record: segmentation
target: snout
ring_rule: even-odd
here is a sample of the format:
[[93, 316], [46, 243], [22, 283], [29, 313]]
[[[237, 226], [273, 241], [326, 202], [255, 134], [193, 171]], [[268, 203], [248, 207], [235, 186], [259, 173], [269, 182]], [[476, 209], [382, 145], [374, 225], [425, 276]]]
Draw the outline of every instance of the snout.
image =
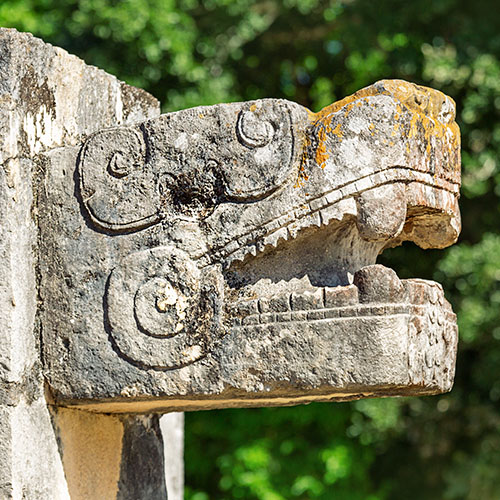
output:
[[383, 240], [412, 241], [424, 248], [443, 248], [455, 243], [460, 231], [460, 215], [458, 205], [460, 181], [460, 141], [459, 128], [455, 121], [455, 105], [452, 99], [438, 91], [399, 80], [385, 80], [361, 90], [311, 116], [302, 167], [310, 183], [324, 186], [329, 185], [352, 192], [351, 186], [355, 186], [359, 233], [369, 241]]

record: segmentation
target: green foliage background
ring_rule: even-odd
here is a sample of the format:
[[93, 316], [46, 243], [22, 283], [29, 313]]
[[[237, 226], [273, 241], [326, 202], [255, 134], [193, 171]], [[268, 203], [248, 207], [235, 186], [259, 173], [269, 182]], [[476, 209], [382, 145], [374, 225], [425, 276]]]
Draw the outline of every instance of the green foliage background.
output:
[[446, 251], [423, 251], [411, 246], [386, 252], [380, 260], [397, 270], [401, 277], [423, 277], [441, 281], [458, 315], [461, 338], [455, 389], [447, 396], [412, 399], [385, 399], [280, 409], [228, 410], [186, 414], [186, 498], [193, 500], [232, 498], [272, 500], [289, 499], [389, 500], [446, 499], [491, 500], [500, 498], [500, 121], [500, 18], [496, 0], [416, 0], [409, 2], [393, 0], [85, 0], [1, 0], [0, 25], [28, 31], [75, 54], [134, 85], [145, 88], [162, 101], [164, 112], [202, 104], [267, 97], [285, 97], [316, 110], [381, 78], [402, 78], [440, 89], [456, 100], [463, 141], [462, 235], [458, 244]]

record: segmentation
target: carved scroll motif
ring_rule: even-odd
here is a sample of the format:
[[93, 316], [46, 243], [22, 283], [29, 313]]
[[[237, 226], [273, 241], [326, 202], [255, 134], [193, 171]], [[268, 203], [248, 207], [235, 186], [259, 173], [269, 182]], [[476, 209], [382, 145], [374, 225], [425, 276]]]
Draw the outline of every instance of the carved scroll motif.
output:
[[206, 273], [202, 278], [197, 267], [182, 251], [170, 246], [164, 246], [131, 254], [111, 273], [107, 293], [107, 313], [112, 337], [119, 351], [130, 360], [144, 367], [160, 369], [172, 369], [187, 365], [205, 356], [211, 345], [223, 331], [220, 324], [223, 290], [212, 273]]
[[159, 221], [158, 209], [159, 201], [153, 174], [146, 166], [146, 146], [142, 133], [134, 128], [123, 127], [100, 131], [89, 138], [82, 149], [79, 163], [80, 191], [83, 203], [93, 223], [106, 230], [119, 232], [140, 229]]
[[[139, 128], [122, 127], [101, 131], [90, 137], [82, 149], [79, 164], [80, 191], [84, 207], [95, 225], [112, 233], [124, 233], [144, 229], [165, 219], [168, 225], [182, 218], [203, 219], [221, 203], [232, 200], [251, 201], [267, 196], [278, 188], [290, 174], [294, 147], [291, 117], [287, 105], [277, 100], [249, 103], [225, 105], [182, 111], [147, 122]], [[215, 339], [222, 335], [220, 312], [222, 305], [222, 288], [205, 268], [202, 277], [195, 261], [174, 246], [164, 246], [131, 254], [111, 273], [107, 293], [107, 314], [112, 337], [116, 347], [128, 359], [142, 366], [160, 369], [173, 369], [192, 363], [205, 355]]]
[[113, 233], [143, 229], [164, 219], [188, 215], [198, 217], [207, 215], [215, 206], [226, 201], [250, 201], [260, 199], [270, 194], [283, 184], [286, 178], [291, 176], [294, 153], [294, 141], [290, 111], [285, 103], [275, 100], [263, 100], [257, 102], [221, 105], [205, 108], [196, 108], [165, 115], [145, 123], [139, 128], [123, 127], [100, 131], [89, 138], [81, 151], [79, 164], [80, 192], [84, 206], [94, 224]]

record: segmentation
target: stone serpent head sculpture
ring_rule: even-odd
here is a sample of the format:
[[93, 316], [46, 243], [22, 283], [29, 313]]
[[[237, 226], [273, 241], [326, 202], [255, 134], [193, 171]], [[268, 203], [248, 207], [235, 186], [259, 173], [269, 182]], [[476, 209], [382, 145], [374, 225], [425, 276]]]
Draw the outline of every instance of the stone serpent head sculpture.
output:
[[421, 280], [400, 280], [392, 270], [374, 264], [381, 251], [409, 240], [424, 248], [443, 248], [455, 242], [459, 233], [460, 140], [453, 101], [442, 93], [402, 81], [381, 81], [314, 114], [295, 103], [274, 99], [202, 107], [166, 114], [138, 125], [99, 131], [87, 140], [80, 153], [78, 167], [80, 199], [94, 229], [118, 239], [154, 228], [155, 242], [135, 247], [114, 266], [107, 284], [105, 302], [110, 335], [117, 351], [126, 359], [148, 370], [174, 371], [199, 362], [223, 343], [234, 343], [234, 365], [246, 366], [245, 349], [255, 336], [289, 334], [290, 348], [285, 356], [293, 358], [293, 332], [318, 323], [323, 331], [380, 327], [382, 319], [403, 313], [407, 361], [413, 383], [448, 389], [452, 385], [456, 332], [455, 319], [439, 285]]

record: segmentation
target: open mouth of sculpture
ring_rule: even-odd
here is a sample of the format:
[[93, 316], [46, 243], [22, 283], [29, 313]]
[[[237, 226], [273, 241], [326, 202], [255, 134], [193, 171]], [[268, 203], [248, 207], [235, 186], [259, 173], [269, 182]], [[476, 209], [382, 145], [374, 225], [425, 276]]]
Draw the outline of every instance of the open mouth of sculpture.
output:
[[[438, 283], [416, 279], [400, 280], [392, 269], [375, 264], [378, 255], [386, 248], [395, 246], [406, 240], [410, 240], [426, 248], [442, 248], [452, 243], [458, 235], [460, 224], [457, 207], [458, 185], [445, 180], [438, 180], [429, 174], [400, 168], [393, 168], [373, 175], [310, 201], [307, 206], [274, 220], [283, 222], [281, 227], [271, 229], [270, 223], [264, 226], [268, 232], [258, 239], [252, 232], [247, 235], [252, 251], [245, 247], [240, 248], [242, 260], [233, 260], [236, 250], [228, 256], [229, 265], [226, 272], [226, 280], [230, 287], [232, 301], [229, 309], [232, 325], [239, 327], [269, 323], [306, 322], [341, 318], [398, 314], [419, 314], [418, 308], [430, 304], [437, 304], [447, 312], [439, 316], [439, 321], [453, 322], [455, 317]], [[398, 233], [391, 238], [368, 241], [360, 235], [359, 222], [355, 213], [337, 208], [345, 199], [355, 204], [353, 195], [369, 191], [366, 186], [391, 186], [396, 178], [405, 191], [407, 205], [404, 223]], [[412, 177], [412, 182], [402, 183], [405, 173]]]
[[[407, 368], [408, 382], [423, 391], [434, 387], [438, 381], [446, 388], [451, 387], [454, 374], [454, 356], [458, 335], [455, 316], [439, 283], [418, 279], [400, 279], [392, 269], [376, 264], [377, 257], [385, 248], [396, 245], [405, 240], [412, 240], [424, 247], [438, 247], [450, 245], [457, 238], [460, 224], [457, 207], [458, 185], [432, 185], [430, 176], [423, 174], [421, 180], [429, 181], [404, 184], [407, 204], [403, 228], [392, 238], [369, 242], [360, 235], [358, 216], [346, 210], [341, 218], [336, 218], [331, 203], [333, 218], [323, 218], [319, 224], [301, 224], [301, 229], [294, 232], [287, 230], [286, 236], [276, 245], [261, 246], [260, 254], [246, 256], [243, 261], [233, 261], [226, 272], [226, 281], [229, 285], [228, 326], [236, 337], [269, 338], [269, 350], [273, 344], [291, 343], [289, 348], [283, 348], [293, 357], [314, 346], [295, 346], [296, 329], [316, 339], [339, 337], [339, 351], [324, 355], [324, 363], [335, 365], [341, 358], [348, 365], [353, 351], [375, 345], [380, 351], [373, 358], [381, 360], [392, 356], [389, 349], [394, 349], [393, 356], [400, 357]], [[301, 221], [315, 217], [312, 209]], [[387, 349], [386, 341], [390, 337], [395, 343]], [[320, 203], [316, 212], [325, 213]], [[352, 384], [356, 386], [356, 375], [352, 375]]]

